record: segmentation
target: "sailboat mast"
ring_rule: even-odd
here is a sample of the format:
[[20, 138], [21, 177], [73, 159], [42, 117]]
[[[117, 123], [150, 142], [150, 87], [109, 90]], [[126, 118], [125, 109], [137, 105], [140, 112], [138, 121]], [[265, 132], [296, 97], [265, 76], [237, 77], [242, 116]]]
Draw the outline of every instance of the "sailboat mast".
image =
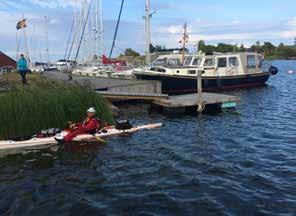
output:
[[188, 41], [187, 27], [187, 23], [185, 23], [184, 26], [184, 31], [182, 39], [182, 59], [181, 61], [183, 66], [185, 60], [185, 56], [186, 44]]
[[49, 45], [48, 30], [48, 20], [47, 16], [44, 17], [45, 21], [45, 30], [46, 44], [46, 53], [47, 61], [48, 65], [50, 63], [49, 56]]
[[103, 0], [99, 0], [99, 19], [100, 19], [98, 23], [100, 25], [98, 29], [100, 30], [99, 35], [99, 39], [100, 43], [101, 51], [100, 55], [103, 55], [105, 53], [104, 42], [104, 33], [103, 18]]
[[150, 52], [151, 37], [150, 20], [151, 16], [150, 11], [150, 0], [146, 0], [146, 11], [145, 24], [145, 28], [146, 44], [146, 65], [149, 65], [151, 61]]

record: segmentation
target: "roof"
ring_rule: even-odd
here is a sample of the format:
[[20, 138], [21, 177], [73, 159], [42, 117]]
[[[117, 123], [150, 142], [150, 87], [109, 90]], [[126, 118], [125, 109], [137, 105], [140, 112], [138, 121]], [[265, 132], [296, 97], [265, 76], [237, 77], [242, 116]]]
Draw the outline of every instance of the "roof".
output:
[[16, 62], [15, 60], [4, 53], [0, 51], [0, 67], [4, 67], [8, 66], [16, 68]]

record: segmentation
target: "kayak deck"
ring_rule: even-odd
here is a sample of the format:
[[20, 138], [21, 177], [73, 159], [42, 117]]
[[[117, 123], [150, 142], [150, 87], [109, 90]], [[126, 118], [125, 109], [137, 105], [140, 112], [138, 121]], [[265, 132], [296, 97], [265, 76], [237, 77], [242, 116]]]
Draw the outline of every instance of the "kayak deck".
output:
[[[127, 130], [118, 130], [114, 128], [107, 128], [105, 133], [101, 132], [91, 135], [90, 134], [80, 135], [74, 138], [73, 142], [78, 142], [90, 140], [98, 138], [103, 138], [125, 134], [135, 133], [135, 132], [146, 129], [153, 129], [158, 128], [163, 126], [162, 122], [157, 124], [153, 124], [137, 126]], [[54, 137], [50, 137], [46, 138], [33, 138], [29, 140], [23, 141], [0, 141], [0, 150], [21, 148], [36, 147], [49, 145], [56, 145], [58, 144]]]

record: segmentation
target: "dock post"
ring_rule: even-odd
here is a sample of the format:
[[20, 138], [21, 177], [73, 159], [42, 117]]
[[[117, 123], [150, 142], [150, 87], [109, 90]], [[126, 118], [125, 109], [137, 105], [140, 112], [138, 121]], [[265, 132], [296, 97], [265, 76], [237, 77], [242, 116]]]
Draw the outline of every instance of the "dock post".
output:
[[198, 100], [197, 104], [198, 106], [197, 111], [200, 113], [202, 113], [205, 107], [204, 106], [202, 94], [202, 71], [200, 70], [198, 70], [197, 75], [197, 90]]

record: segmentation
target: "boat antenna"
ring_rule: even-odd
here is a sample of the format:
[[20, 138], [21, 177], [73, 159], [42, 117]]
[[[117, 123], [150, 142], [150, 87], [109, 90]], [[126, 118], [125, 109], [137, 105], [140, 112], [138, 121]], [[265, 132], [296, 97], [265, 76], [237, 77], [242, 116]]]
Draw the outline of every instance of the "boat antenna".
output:
[[113, 51], [115, 44], [116, 40], [118, 31], [121, 18], [121, 16], [123, 8], [124, 2], [126, 0], [122, 0], [119, 14], [117, 22], [114, 36], [113, 41], [110, 52], [109, 57], [110, 59], [112, 56]]

